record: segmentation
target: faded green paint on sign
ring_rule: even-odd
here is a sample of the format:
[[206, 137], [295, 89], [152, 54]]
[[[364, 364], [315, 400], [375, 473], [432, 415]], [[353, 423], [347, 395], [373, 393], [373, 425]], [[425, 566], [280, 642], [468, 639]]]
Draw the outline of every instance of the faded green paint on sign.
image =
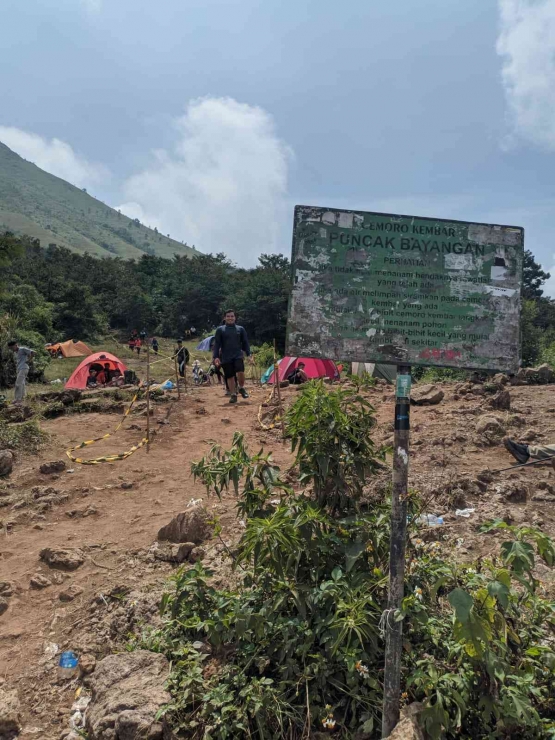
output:
[[292, 261], [294, 281], [289, 311], [287, 349], [289, 355], [321, 357], [339, 360], [486, 369], [516, 372], [519, 364], [519, 321], [524, 232], [523, 228], [304, 206], [296, 206]]

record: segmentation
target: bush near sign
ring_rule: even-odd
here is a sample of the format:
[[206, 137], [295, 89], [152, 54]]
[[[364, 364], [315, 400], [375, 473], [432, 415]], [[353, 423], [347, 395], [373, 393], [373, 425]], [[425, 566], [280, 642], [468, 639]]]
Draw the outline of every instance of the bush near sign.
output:
[[293, 356], [309, 356], [352, 361], [435, 366], [516, 372], [519, 366], [520, 348], [519, 325], [524, 229], [516, 227], [297, 205], [295, 209], [292, 256], [293, 286], [289, 307], [287, 353]]

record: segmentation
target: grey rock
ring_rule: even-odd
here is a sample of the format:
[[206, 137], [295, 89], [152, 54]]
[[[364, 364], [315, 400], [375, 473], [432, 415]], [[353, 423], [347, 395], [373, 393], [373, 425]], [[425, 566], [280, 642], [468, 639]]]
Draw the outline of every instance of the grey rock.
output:
[[84, 553], [78, 549], [44, 548], [40, 553], [40, 559], [52, 568], [71, 571], [75, 570], [81, 566], [85, 560]]
[[7, 476], [11, 474], [13, 468], [14, 458], [13, 453], [9, 450], [0, 450], [0, 477]]
[[434, 384], [430, 385], [416, 386], [411, 392], [411, 402], [415, 405], [435, 405], [440, 403], [444, 397], [444, 392]]
[[165, 543], [158, 546], [154, 551], [154, 557], [158, 560], [169, 562], [180, 563], [186, 562], [188, 559], [190, 554], [196, 547], [194, 543], [187, 542], [180, 544], [173, 544]]
[[510, 410], [511, 403], [511, 399], [510, 392], [506, 389], [500, 391], [494, 396], [490, 399], [489, 404], [492, 409], [499, 410]]
[[21, 707], [16, 690], [8, 690], [0, 688], [0, 738], [3, 740], [11, 740], [17, 736], [21, 730]]
[[0, 581], [0, 596], [8, 598], [13, 595], [13, 583], [6, 581]]
[[114, 655], [110, 655], [99, 662], [91, 679], [92, 698], [86, 716], [86, 729], [90, 740], [163, 740], [163, 725], [154, 718], [161, 706], [170, 701], [170, 694], [163, 688], [169, 672], [169, 664], [164, 656], [142, 650]]
[[66, 469], [66, 464], [64, 460], [59, 460], [43, 463], [40, 467], [40, 472], [43, 474], [48, 474], [60, 473]]
[[41, 574], [36, 574], [30, 578], [30, 588], [36, 590], [40, 590], [48, 587], [52, 585], [52, 582], [47, 578]]
[[158, 540], [179, 543], [186, 543], [191, 542], [195, 544], [200, 544], [211, 535], [213, 528], [213, 517], [204, 506], [196, 506], [188, 510], [179, 514], [171, 520], [171, 522], [160, 529], [157, 536]]
[[422, 704], [415, 702], [401, 709], [401, 716], [399, 721], [392, 733], [388, 736], [388, 740], [424, 740], [424, 735], [418, 724], [418, 715], [422, 710]]
[[505, 434], [505, 428], [499, 418], [492, 414], [486, 414], [479, 417], [476, 423], [476, 432], [485, 438], [488, 442], [493, 443], [500, 441]]
[[197, 546], [190, 552], [189, 557], [190, 562], [194, 563], [203, 559], [206, 553], [204, 548], [200, 546]]

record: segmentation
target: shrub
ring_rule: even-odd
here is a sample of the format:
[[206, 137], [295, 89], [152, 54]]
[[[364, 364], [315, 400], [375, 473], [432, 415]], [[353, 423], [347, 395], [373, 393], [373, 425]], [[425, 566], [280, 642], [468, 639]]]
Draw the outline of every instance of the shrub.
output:
[[32, 420], [18, 424], [8, 424], [7, 422], [0, 420], [0, 447], [29, 452], [36, 452], [45, 444], [48, 439], [48, 435], [41, 430], [37, 422]]

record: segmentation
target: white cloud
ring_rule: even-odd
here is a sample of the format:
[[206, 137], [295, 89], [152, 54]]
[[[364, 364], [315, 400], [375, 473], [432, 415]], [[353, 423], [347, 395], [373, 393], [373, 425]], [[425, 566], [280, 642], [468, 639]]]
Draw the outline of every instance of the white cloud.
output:
[[120, 210], [139, 218], [143, 223], [157, 225], [160, 230], [197, 247], [203, 252], [224, 252], [242, 265], [253, 265], [261, 252], [289, 251], [288, 234], [285, 238], [287, 173], [292, 152], [276, 135], [271, 116], [261, 108], [240, 103], [230, 98], [204, 98], [190, 102], [184, 116], [174, 122], [179, 137], [173, 151], [154, 151], [154, 161], [148, 169], [129, 178], [123, 188], [126, 201]]
[[555, 151], [555, 0], [499, 0], [501, 26], [497, 44], [497, 53], [503, 57], [502, 78], [509, 110], [513, 135]]
[[104, 166], [91, 163], [76, 154], [70, 145], [56, 138], [48, 140], [36, 134], [30, 133], [14, 127], [0, 126], [0, 141], [27, 160], [34, 163], [40, 168], [50, 173], [66, 180], [78, 187], [83, 187], [99, 182], [108, 175], [108, 170]]

